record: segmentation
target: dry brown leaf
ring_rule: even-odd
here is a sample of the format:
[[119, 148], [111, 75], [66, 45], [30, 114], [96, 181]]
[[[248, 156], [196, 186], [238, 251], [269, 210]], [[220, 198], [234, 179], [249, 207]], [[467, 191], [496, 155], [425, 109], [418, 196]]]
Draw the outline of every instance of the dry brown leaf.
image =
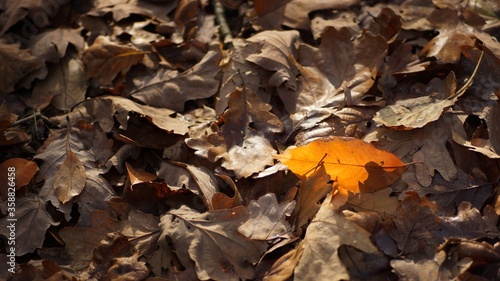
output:
[[292, 215], [295, 220], [295, 229], [298, 234], [302, 233], [302, 227], [316, 215], [321, 205], [320, 200], [326, 196], [326, 194], [332, 190], [332, 186], [330, 182], [330, 176], [325, 172], [325, 167], [322, 165], [308, 177], [301, 177], [301, 182], [296, 199], [297, 204]]
[[404, 256], [409, 256], [413, 254], [418, 256], [423, 254], [428, 256], [431, 252], [434, 256], [434, 249], [442, 242], [440, 237], [433, 236], [433, 231], [438, 230], [440, 219], [436, 214], [437, 206], [429, 201], [426, 197], [420, 198], [416, 193], [408, 192], [401, 202], [397, 209], [398, 215], [392, 221], [392, 223], [386, 226], [386, 232], [394, 239], [397, 244], [398, 248]]
[[70, 201], [75, 197], [79, 195], [83, 190], [85, 186], [86, 176], [85, 169], [82, 163], [74, 153], [72, 152], [70, 147], [68, 146], [65, 160], [62, 163], [57, 172], [54, 176], [54, 192], [58, 199], [64, 204]]
[[48, 62], [56, 63], [66, 55], [68, 46], [73, 45], [76, 50], [82, 49], [84, 45], [84, 39], [81, 35], [79, 29], [63, 28], [59, 27], [39, 34], [30, 40], [29, 47], [32, 54]]
[[149, 270], [144, 262], [139, 262], [138, 257], [137, 250], [124, 235], [117, 231], [109, 234], [102, 240], [97, 248], [93, 252], [92, 262], [90, 265], [90, 274], [98, 279], [107, 280], [141, 280], [145, 278], [149, 275]]
[[349, 279], [349, 275], [346, 268], [343, 264], [338, 255], [338, 248], [343, 245], [349, 245], [367, 253], [378, 253], [378, 249], [374, 246], [370, 240], [370, 233], [350, 222], [333, 210], [331, 205], [332, 195], [330, 194], [326, 198], [316, 216], [308, 227], [302, 244], [303, 252], [298, 264], [295, 268], [294, 273], [294, 280], [342, 280]]
[[[49, 68], [49, 74], [45, 79], [37, 81], [34, 87], [32, 95], [35, 96], [44, 96], [53, 97], [51, 102], [58, 110], [70, 110], [74, 106], [84, 100], [87, 87], [87, 82], [84, 76], [84, 66], [82, 61], [78, 57], [77, 53], [70, 51], [60, 61], [59, 58], [57, 64]], [[37, 107], [40, 108], [44, 108], [44, 104]]]
[[[39, 29], [46, 26], [50, 23], [47, 17], [47, 11], [51, 11], [50, 14], [54, 10], [58, 11], [64, 2], [53, 2], [33, 0], [24, 0], [20, 1], [6, 1], [4, 7], [2, 7], [3, 12], [0, 18], [0, 27], [1, 25], [0, 36], [7, 32], [10, 28], [23, 19], [23, 27], [22, 32], [25, 37]], [[16, 38], [16, 34], [8, 34], [12, 37]], [[20, 36], [22, 39], [27, 40]]]
[[356, 139], [345, 140], [335, 137], [329, 140], [317, 140], [303, 146], [289, 148], [279, 155], [274, 156], [279, 160], [286, 165], [293, 172], [298, 175], [308, 175], [322, 164], [325, 166], [326, 171], [331, 177], [336, 182], [343, 188], [353, 192], [373, 192], [386, 187], [399, 178], [406, 168], [405, 164], [391, 153], [377, 149], [370, 144]]
[[[102, 96], [83, 103], [72, 111], [69, 115], [72, 120], [81, 118], [90, 122], [98, 122], [100, 127], [106, 132], [111, 132], [115, 127], [116, 120], [122, 129], [127, 129], [131, 119], [130, 114], [135, 113], [141, 116], [155, 127], [172, 134], [183, 135], [189, 131], [188, 127], [189, 123], [180, 115], [169, 109], [152, 107], [153, 106], [142, 105], [126, 98], [115, 96]], [[59, 123], [64, 123], [64, 116], [55, 118], [52, 121]]]
[[364, 94], [374, 85], [374, 79], [387, 51], [387, 43], [381, 35], [374, 35], [368, 32], [352, 40], [352, 34], [345, 27], [338, 31], [333, 28], [325, 28], [319, 48], [304, 44], [300, 45], [298, 51], [298, 67], [301, 75], [298, 79], [298, 90], [293, 92], [279, 87], [278, 93], [296, 126], [312, 115], [314, 117], [316, 112], [324, 111], [329, 112], [331, 107], [340, 107], [358, 105], [371, 105], [363, 100]]
[[83, 225], [88, 225], [90, 214], [94, 209], [108, 209], [109, 207], [105, 201], [111, 198], [115, 193], [109, 183], [102, 175], [106, 169], [105, 164], [108, 159], [112, 155], [111, 148], [112, 143], [107, 138], [104, 133], [84, 122], [71, 124], [67, 145], [67, 129], [62, 129], [53, 131], [51, 136], [47, 139], [42, 151], [34, 157], [44, 161], [36, 178], [38, 182], [45, 181], [39, 192], [39, 196], [47, 201], [51, 201], [53, 205], [66, 215], [66, 219], [70, 219], [72, 204], [61, 204], [55, 192], [54, 185], [55, 177], [67, 156], [66, 150], [69, 147], [73, 153], [77, 156], [85, 169], [85, 187], [81, 193], [77, 198], [77, 201], [82, 203], [81, 215], [80, 220]]
[[290, 224], [285, 220], [286, 216], [290, 216], [295, 206], [295, 201], [290, 202], [286, 202], [279, 204], [274, 193], [269, 193], [256, 200], [249, 201], [248, 209], [250, 218], [238, 228], [238, 232], [253, 240], [273, 240], [277, 238], [291, 237], [291, 232], [292, 230]]
[[107, 37], [99, 36], [92, 45], [83, 53], [83, 61], [86, 67], [86, 79], [93, 78], [99, 79], [101, 85], [106, 86], [112, 85], [113, 81], [118, 74], [125, 75], [130, 69], [134, 65], [140, 62], [144, 56], [143, 52], [135, 48], [123, 45], [119, 45], [109, 40]]
[[38, 248], [42, 248], [47, 229], [52, 225], [57, 225], [60, 223], [55, 221], [46, 209], [46, 202], [34, 194], [24, 197], [16, 198], [15, 213], [16, 222], [8, 221], [11, 216], [6, 216], [0, 219], [0, 223], [5, 227], [0, 228], [0, 233], [6, 237], [12, 237], [10, 234], [12, 228], [8, 228], [4, 226], [14, 225], [15, 229], [15, 243], [16, 256], [21, 256], [33, 252]]
[[[436, 170], [447, 181], [454, 181], [457, 177], [457, 169], [446, 147], [451, 137], [451, 133], [449, 127], [450, 118], [446, 117], [438, 119], [438, 121], [430, 123], [420, 129], [405, 131], [397, 131], [384, 128], [378, 128], [364, 138], [365, 140], [372, 142], [378, 139], [375, 144], [377, 148], [383, 149], [392, 152], [406, 162], [415, 162], [414, 167], [416, 172], [411, 175], [403, 174], [402, 179], [410, 185], [418, 189], [430, 186]], [[415, 182], [411, 179], [415, 177]]]
[[264, 281], [284, 281], [288, 280], [293, 274], [293, 272], [303, 252], [304, 247], [301, 243], [296, 248], [281, 256], [265, 274], [263, 278]]
[[147, 84], [140, 88], [132, 92], [132, 96], [137, 99], [148, 105], [161, 108], [168, 108], [180, 112], [184, 112], [184, 103], [189, 100], [193, 100], [211, 97], [217, 92], [220, 83], [215, 78], [220, 70], [219, 63], [221, 59], [221, 52], [210, 51], [194, 66], [178, 76], [168, 80], [159, 81], [155, 83]]
[[455, 95], [456, 85], [456, 80], [454, 72], [450, 72], [444, 81], [442, 81], [436, 78], [430, 81], [427, 88], [430, 92], [425, 96], [397, 101], [394, 105], [387, 106], [377, 112], [373, 119], [379, 126], [383, 125], [395, 129], [409, 130], [422, 127], [431, 122], [438, 120], [444, 112], [454, 104], [458, 99], [460, 95]]
[[244, 207], [238, 207], [228, 210], [211, 211], [204, 213], [199, 213], [186, 206], [182, 206], [178, 209], [169, 211], [166, 215], [162, 216], [160, 225], [162, 229], [161, 240], [169, 236], [172, 241], [178, 256], [183, 266], [189, 270], [194, 268], [199, 279], [231, 280], [250, 279], [255, 277], [253, 265], [257, 263], [266, 249], [266, 242], [250, 240], [239, 233], [237, 228], [248, 219], [248, 210]]
[[256, 1], [255, 6], [257, 14], [259, 17], [259, 23], [267, 29], [280, 29], [282, 24], [292, 28], [308, 30], [310, 27], [310, 21], [307, 14], [317, 10], [333, 9], [340, 10], [347, 9], [351, 6], [358, 4], [361, 1], [355, 0], [329, 1], [325, 0], [319, 1], [294, 0], [282, 1], [272, 1], [277, 3], [271, 4], [264, 0]]
[[0, 64], [0, 72], [5, 73], [10, 75], [2, 75], [0, 82], [0, 93], [6, 94], [14, 90], [14, 86], [23, 78], [28, 74], [44, 67], [42, 60], [32, 55], [29, 50], [21, 49], [19, 45], [0, 43], [0, 60], [5, 63]]
[[126, 167], [131, 185], [132, 189], [134, 184], [139, 184], [145, 182], [150, 182], [158, 178], [157, 177], [157, 176], [146, 171], [142, 170], [136, 169], [129, 164], [129, 163], [125, 162]]
[[234, 172], [237, 178], [245, 178], [264, 170], [266, 166], [272, 166], [274, 163], [273, 156], [277, 153], [267, 138], [261, 133], [250, 129], [245, 135], [243, 142], [241, 144], [228, 147], [222, 135], [217, 133], [197, 139], [187, 139], [186, 144], [191, 148], [196, 149], [195, 154], [203, 157], [214, 163], [221, 159], [221, 166]]

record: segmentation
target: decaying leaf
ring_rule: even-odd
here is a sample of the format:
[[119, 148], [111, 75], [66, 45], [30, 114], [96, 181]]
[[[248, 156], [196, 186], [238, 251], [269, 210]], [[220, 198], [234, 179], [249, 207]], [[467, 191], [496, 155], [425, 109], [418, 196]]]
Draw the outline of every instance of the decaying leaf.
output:
[[379, 190], [386, 187], [399, 178], [406, 168], [405, 164], [394, 155], [388, 152], [376, 149], [370, 144], [363, 141], [354, 139], [346, 140], [336, 137], [329, 140], [319, 140], [313, 141], [306, 145], [294, 148], [289, 148], [279, 155], [274, 156], [279, 160], [286, 165], [293, 172], [298, 175], [308, 175], [322, 164], [325, 166], [326, 171], [331, 177], [335, 181], [342, 187], [353, 192], [371, 192]]
[[252, 200], [249, 204], [248, 208], [250, 219], [238, 227], [238, 232], [253, 240], [271, 240], [280, 237], [284, 237], [291, 236], [291, 225], [285, 220], [286, 216], [290, 216], [295, 206], [295, 201], [278, 204], [275, 194], [271, 194], [267, 194], [261, 197], [256, 201]]
[[[111, 143], [104, 133], [86, 123], [82, 122], [80, 123], [72, 124], [69, 130], [65, 129], [56, 130], [46, 141], [43, 152], [39, 153], [36, 158], [44, 161], [37, 176], [37, 182], [45, 181], [38, 195], [45, 200], [49, 201], [69, 218], [71, 211], [71, 205], [68, 201], [68, 197], [60, 201], [55, 188], [56, 177], [59, 171], [64, 165], [68, 148], [77, 157], [85, 169], [84, 188], [81, 192], [78, 200], [82, 205], [82, 215], [80, 219], [86, 225], [89, 221], [90, 214], [93, 209], [106, 209], [110, 207], [104, 202], [116, 194], [106, 179], [101, 175], [106, 169], [104, 165], [112, 154], [110, 149]], [[72, 173], [68, 169], [66, 173]], [[61, 202], [65, 200], [66, 204]]]
[[303, 252], [298, 264], [294, 271], [294, 280], [341, 280], [349, 278], [347, 270], [338, 256], [338, 248], [342, 245], [349, 245], [357, 248], [366, 253], [377, 253], [378, 249], [373, 245], [369, 238], [370, 234], [366, 231], [342, 217], [342, 216], [333, 211], [330, 205], [333, 196], [328, 195], [317, 214], [308, 228], [302, 244]]
[[201, 61], [194, 66], [178, 76], [171, 79], [145, 85], [132, 93], [132, 96], [146, 104], [151, 106], [170, 109], [180, 112], [184, 112], [184, 103], [189, 100], [193, 100], [211, 97], [215, 94], [219, 86], [219, 82], [214, 78], [220, 71], [219, 63], [221, 59], [221, 53], [212, 51], [206, 54]]
[[[11, 237], [11, 231], [15, 233], [15, 239], [16, 243], [15, 248], [16, 252], [15, 251], [16, 256], [21, 256], [32, 252], [39, 248], [41, 248], [45, 239], [45, 234], [48, 228], [52, 225], [58, 225], [59, 223], [54, 220], [46, 209], [46, 204], [43, 199], [35, 195], [28, 196], [16, 199], [15, 212], [9, 213], [14, 215], [14, 217], [6, 216], [0, 220], [3, 226], [11, 226], [11, 228], [5, 227], [0, 228], [0, 233], [6, 237]], [[9, 219], [18, 219], [15, 221], [9, 221]], [[23, 243], [17, 243], [19, 241], [23, 241]]]
[[238, 207], [228, 210], [210, 211], [206, 213], [199, 213], [185, 206], [172, 211], [161, 217], [160, 225], [162, 232], [160, 239], [165, 239], [168, 235], [172, 241], [181, 262], [188, 270], [195, 270], [199, 279], [231, 280], [252, 279], [255, 275], [253, 267], [257, 262], [266, 249], [266, 242], [250, 240], [238, 232], [238, 227], [248, 219], [248, 211], [243, 207]]
[[132, 47], [120, 45], [118, 45], [112, 42], [106, 37], [101, 36], [97, 38], [93, 45], [84, 52], [83, 61], [87, 68], [86, 77], [99, 79], [102, 85], [111, 85], [116, 76], [119, 74], [125, 75], [130, 69], [134, 65], [141, 61], [144, 57], [144, 53]]
[[28, 74], [42, 68], [43, 64], [42, 60], [32, 55], [30, 51], [25, 49], [21, 49], [19, 45], [15, 44], [10, 44], [0, 43], [0, 60], [4, 62], [0, 67], [1, 72], [9, 75], [2, 76], [0, 80], [0, 93], [6, 94], [13, 91], [16, 83], [17, 83]]
[[67, 152], [66, 157], [54, 177], [54, 192], [57, 197], [61, 202], [63, 204], [67, 203], [82, 192], [85, 186], [86, 177], [85, 170], [81, 162], [76, 155], [72, 152], [70, 147], [67, 147]]
[[323, 198], [332, 190], [332, 186], [330, 182], [330, 177], [326, 172], [325, 168], [322, 164], [314, 173], [307, 177], [302, 177], [296, 200], [297, 204], [296, 208], [294, 209], [293, 216], [295, 219], [296, 230], [298, 233], [302, 233], [302, 226], [303, 226], [316, 215], [321, 205], [319, 202]]
[[281, 24], [294, 28], [301, 29], [309, 29], [310, 21], [308, 17], [308, 14], [316, 10], [333, 9], [342, 10], [359, 3], [359, 0], [345, 0], [332, 2], [328, 1], [312, 1], [299, 0], [275, 1], [271, 4], [264, 0], [260, 0], [255, 2], [255, 7], [259, 16], [259, 20], [262, 25], [270, 29], [279, 29]]

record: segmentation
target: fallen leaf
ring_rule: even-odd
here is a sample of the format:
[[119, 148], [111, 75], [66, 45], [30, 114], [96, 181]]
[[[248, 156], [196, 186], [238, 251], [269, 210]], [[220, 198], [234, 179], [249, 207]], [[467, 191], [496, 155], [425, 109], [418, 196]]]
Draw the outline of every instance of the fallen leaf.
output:
[[[85, 186], [86, 176], [85, 169], [83, 165], [76, 155], [72, 152], [69, 146], [65, 149], [67, 150], [66, 157], [54, 177], [54, 192], [58, 199], [64, 204], [70, 201], [75, 197], [79, 195], [83, 190]], [[69, 138], [68, 134], [66, 138]]]
[[95, 78], [100, 80], [101, 85], [105, 86], [112, 85], [113, 81], [118, 74], [125, 75], [130, 69], [134, 65], [140, 62], [144, 56], [143, 52], [135, 48], [123, 45], [119, 45], [111, 41], [106, 37], [100, 35], [95, 41], [84, 53], [82, 59], [86, 67], [86, 78]]
[[380, 35], [374, 35], [368, 32], [353, 40], [350, 31], [344, 28], [337, 31], [333, 28], [326, 28], [323, 32], [321, 43], [318, 48], [305, 44], [299, 44], [297, 58], [297, 66], [301, 75], [298, 79], [298, 89], [294, 91], [279, 88], [278, 93], [293, 121], [294, 125], [308, 119], [309, 112], [325, 111], [333, 107], [340, 107], [358, 105], [370, 105], [362, 99], [374, 83], [374, 79], [387, 51], [387, 41]]
[[90, 274], [98, 279], [107, 280], [142, 280], [149, 275], [149, 270], [145, 263], [138, 261], [138, 257], [137, 250], [124, 235], [119, 232], [113, 232], [115, 233], [108, 234], [106, 238], [101, 241], [99, 246], [94, 250], [93, 255], [92, 262], [90, 265]]
[[271, 4], [264, 0], [256, 1], [255, 6], [257, 14], [259, 17], [259, 23], [267, 29], [280, 29], [281, 25], [285, 25], [291, 28], [308, 30], [310, 27], [310, 21], [308, 16], [312, 11], [329, 9], [336, 10], [342, 10], [347, 9], [351, 6], [358, 4], [361, 1], [355, 0], [345, 0], [332, 2], [328, 1], [314, 1], [314, 2], [302, 0], [275, 1]]
[[[70, 110], [74, 106], [84, 100], [87, 87], [87, 82], [84, 76], [84, 66], [82, 62], [78, 57], [77, 52], [69, 51], [58, 63], [50, 67], [48, 76], [44, 79], [36, 82], [33, 91], [32, 96], [46, 96], [53, 97], [51, 102], [58, 110]], [[37, 107], [40, 108], [44, 108], [44, 104]]]
[[295, 268], [299, 261], [304, 249], [304, 248], [301, 242], [297, 247], [279, 258], [265, 274], [262, 280], [267, 281], [283, 281], [288, 280], [293, 274]]
[[136, 169], [129, 164], [129, 163], [125, 162], [126, 167], [131, 186], [133, 189], [133, 185], [139, 184], [145, 182], [149, 182], [153, 181], [158, 178], [157, 177], [157, 176], [146, 171], [142, 170]]
[[[23, 0], [21, 1], [6, 1], [4, 6], [2, 8], [3, 12], [0, 18], [0, 27], [1, 25], [0, 35], [4, 34], [13, 26], [20, 21], [23, 20], [24, 25], [22, 31], [24, 32], [23, 36], [28, 36], [37, 30], [46, 26], [49, 24], [46, 13], [50, 13], [47, 11], [59, 10], [63, 2], [54, 2], [56, 3], [33, 0]], [[43, 11], [41, 16], [40, 11]]]
[[397, 209], [398, 214], [386, 227], [386, 231], [396, 242], [399, 250], [406, 256], [417, 255], [434, 255], [434, 250], [442, 241], [440, 237], [436, 237], [433, 233], [439, 227], [440, 219], [436, 214], [437, 206], [429, 201], [426, 197], [420, 198], [416, 193], [408, 192], [401, 202]]
[[297, 204], [293, 212], [292, 216], [295, 220], [295, 230], [298, 234], [302, 233], [302, 227], [316, 215], [321, 206], [320, 201], [322, 199], [332, 190], [332, 186], [330, 182], [330, 177], [326, 172], [325, 168], [322, 164], [314, 173], [307, 177], [302, 176], [296, 199]]
[[[22, 256], [29, 253], [34, 252], [37, 248], [41, 248], [45, 239], [47, 229], [52, 225], [57, 225], [60, 223], [55, 221], [46, 209], [46, 202], [37, 196], [33, 194], [25, 197], [16, 198], [15, 213], [11, 213], [0, 220], [3, 226], [14, 225], [15, 231], [15, 239], [16, 243], [15, 248], [16, 252], [16, 256]], [[11, 237], [11, 228], [3, 227], [0, 230], [0, 234], [6, 237]], [[9, 221], [9, 219], [17, 219], [15, 222]], [[18, 241], [23, 241], [23, 243], [18, 243]]]
[[446, 112], [458, 99], [460, 95], [455, 95], [456, 85], [456, 80], [454, 72], [450, 72], [444, 81], [438, 79], [434, 79], [429, 82], [428, 90], [432, 91], [425, 96], [397, 101], [394, 105], [389, 105], [378, 111], [373, 119], [379, 126], [382, 125], [392, 128], [405, 130], [409, 130], [422, 127], [431, 122], [438, 120], [444, 112]]
[[[144, 85], [143, 87], [137, 89], [131, 93], [133, 97], [148, 105], [160, 108], [168, 108], [180, 112], [184, 112], [184, 103], [189, 100], [193, 100], [211, 97], [218, 91], [219, 83], [215, 78], [220, 70], [219, 64], [221, 57], [220, 52], [209, 51], [203, 58], [203, 59], [194, 66], [178, 76], [170, 79]], [[189, 92], [184, 90], [189, 88]]]
[[[418, 129], [403, 131], [396, 131], [380, 127], [375, 130], [365, 137], [365, 141], [375, 142], [376, 147], [391, 152], [407, 162], [415, 162], [414, 167], [416, 171], [409, 179], [404, 173], [401, 178], [411, 186], [415, 185], [417, 189], [430, 186], [436, 170], [447, 181], [452, 181], [456, 179], [458, 171], [453, 160], [446, 147], [451, 138], [451, 133], [449, 129], [449, 116], [444, 115], [444, 118], [441, 118], [434, 122], [428, 124], [422, 128]], [[380, 135], [382, 136], [380, 140], [376, 141]], [[415, 182], [410, 178], [416, 178]]]
[[378, 249], [374, 246], [370, 240], [370, 233], [350, 222], [343, 217], [332, 210], [330, 203], [332, 199], [331, 194], [326, 198], [316, 216], [307, 229], [306, 234], [302, 243], [303, 251], [298, 264], [295, 268], [294, 273], [294, 280], [342, 280], [349, 279], [348, 271], [339, 258], [338, 253], [338, 248], [343, 245], [349, 245], [367, 253], [378, 253]]
[[31, 180], [35, 175], [38, 170], [38, 167], [36, 163], [22, 158], [11, 158], [6, 160], [0, 164], [0, 168], [2, 172], [0, 175], [0, 182], [5, 183], [4, 187], [0, 192], [0, 196], [4, 201], [7, 197], [7, 188], [10, 181], [8, 178], [12, 178], [15, 185], [16, 190], [20, 188], [29, 184]]
[[107, 169], [104, 165], [112, 154], [111, 147], [112, 143], [103, 132], [84, 122], [78, 122], [70, 124], [69, 135], [67, 129], [54, 130], [49, 138], [46, 140], [42, 149], [34, 158], [44, 161], [36, 178], [37, 182], [45, 181], [38, 195], [45, 200], [50, 202], [70, 219], [72, 204], [70, 203], [63, 204], [57, 197], [54, 183], [58, 172], [61, 168], [67, 156], [67, 148], [69, 147], [74, 155], [79, 159], [85, 170], [84, 188], [81, 192], [76, 201], [82, 204], [80, 220], [86, 226], [89, 222], [90, 213], [95, 209], [107, 209], [110, 207], [104, 202], [114, 196], [115, 192], [109, 183], [102, 175]]
[[10, 111], [8, 105], [6, 101], [3, 101], [1, 105], [0, 106], [0, 132], [2, 132], [9, 128], [11, 124], [12, 124], [18, 119], [18, 115], [15, 114]]
[[286, 216], [290, 216], [295, 206], [295, 201], [290, 202], [286, 202], [279, 204], [276, 199], [276, 195], [273, 193], [269, 193], [256, 200], [251, 200], [248, 206], [250, 219], [238, 227], [238, 232], [253, 240], [271, 240], [284, 237], [291, 236], [291, 225], [285, 220]]
[[64, 28], [58, 27], [60, 28], [51, 29], [47, 31], [40, 33], [30, 40], [29, 47], [33, 55], [34, 55], [46, 61], [54, 63], [58, 63], [60, 59], [66, 56], [68, 47], [71, 43], [77, 51], [84, 47], [84, 39], [81, 35], [79, 29]]
[[274, 156], [289, 168], [293, 172], [298, 175], [308, 175], [322, 164], [325, 166], [326, 171], [341, 187], [353, 192], [373, 192], [385, 188], [399, 178], [406, 168], [406, 165], [394, 155], [388, 152], [376, 149], [373, 145], [357, 139], [343, 140], [340, 138], [335, 137], [329, 140], [317, 140], [303, 146], [287, 148], [282, 154]]
[[198, 139], [187, 139], [186, 144], [191, 148], [196, 149], [195, 154], [203, 157], [214, 163], [221, 159], [221, 166], [234, 172], [237, 178], [243, 178], [248, 177], [256, 173], [263, 171], [265, 167], [273, 165], [273, 156], [277, 152], [271, 145], [268, 139], [260, 132], [252, 130], [248, 130], [242, 143], [238, 145], [233, 145], [232, 147], [228, 147], [223, 136], [219, 133], [212, 134]]
[[251, 279], [255, 277], [253, 266], [257, 263], [266, 249], [266, 242], [250, 240], [238, 232], [237, 228], [248, 219], [248, 212], [245, 207], [238, 207], [228, 210], [211, 211], [204, 213], [198, 213], [185, 205], [178, 209], [169, 211], [166, 215], [162, 216], [160, 225], [162, 232], [160, 239], [164, 240], [168, 235], [172, 241], [178, 256], [184, 267], [189, 268], [194, 268], [199, 279], [230, 280]]
[[[44, 67], [43, 63], [41, 59], [32, 55], [29, 50], [23, 49], [18, 45], [14, 44], [10, 44], [0, 43], [0, 60], [4, 62], [0, 65], [0, 73], [7, 73], [10, 75], [3, 75], [0, 80], [0, 93], [6, 94], [13, 91], [16, 84], [17, 83], [28, 74]], [[5, 13], [1, 14], [5, 16]]]

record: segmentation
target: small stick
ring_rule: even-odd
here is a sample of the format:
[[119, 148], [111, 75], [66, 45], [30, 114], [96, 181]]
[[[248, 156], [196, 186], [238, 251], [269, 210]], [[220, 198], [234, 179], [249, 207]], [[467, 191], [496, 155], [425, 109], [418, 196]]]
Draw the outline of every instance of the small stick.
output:
[[225, 17], [224, 12], [224, 8], [220, 1], [218, 0], [213, 0], [213, 5], [216, 18], [219, 25], [219, 29], [223, 40], [224, 46], [228, 48], [229, 49], [234, 47], [232, 42], [233, 38], [231, 34], [231, 31]]

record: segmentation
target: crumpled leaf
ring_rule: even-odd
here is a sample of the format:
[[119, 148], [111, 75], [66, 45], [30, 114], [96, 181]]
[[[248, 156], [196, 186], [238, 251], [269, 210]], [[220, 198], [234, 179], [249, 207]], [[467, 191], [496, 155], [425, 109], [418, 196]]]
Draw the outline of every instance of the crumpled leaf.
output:
[[332, 196], [330, 193], [323, 203], [316, 216], [308, 227], [302, 244], [303, 252], [298, 264], [294, 271], [294, 280], [346, 280], [350, 278], [346, 268], [343, 264], [338, 255], [338, 248], [342, 245], [350, 245], [366, 253], [378, 253], [378, 249], [374, 246], [370, 240], [370, 233], [347, 220], [332, 209], [331, 204]]
[[373, 192], [386, 187], [399, 178], [406, 168], [406, 165], [394, 155], [388, 152], [377, 149], [370, 144], [357, 139], [343, 140], [337, 137], [330, 139], [320, 139], [299, 147], [290, 147], [281, 154], [274, 156], [284, 164], [293, 172], [298, 175], [305, 175], [309, 174], [322, 164], [325, 166], [326, 171], [331, 177], [336, 182], [343, 188], [353, 192]]
[[191, 148], [196, 149], [195, 154], [203, 157], [214, 163], [221, 159], [221, 166], [229, 170], [232, 170], [238, 178], [243, 178], [248, 177], [255, 173], [263, 171], [266, 166], [270, 166], [274, 164], [273, 156], [277, 152], [271, 145], [268, 139], [261, 133], [257, 131], [249, 130], [246, 134], [244, 139], [241, 144], [228, 147], [221, 133], [217, 133], [197, 139], [187, 139], [186, 144]]
[[118, 74], [125, 75], [130, 69], [134, 65], [140, 62], [144, 58], [144, 53], [135, 48], [123, 45], [119, 45], [109, 40], [108, 37], [99, 36], [89, 48], [83, 53], [83, 61], [86, 66], [86, 78], [94, 78], [99, 79], [102, 85], [111, 85], [113, 81]]
[[[16, 243], [15, 248], [16, 252], [16, 256], [21, 256], [33, 252], [38, 248], [42, 247], [45, 237], [47, 229], [52, 225], [58, 225], [59, 223], [54, 220], [46, 209], [46, 203], [42, 199], [35, 195], [31, 195], [26, 197], [16, 198], [15, 213], [15, 217], [8, 215], [0, 220], [0, 221], [4, 227], [0, 228], [0, 233], [6, 237], [11, 237], [10, 230], [15, 231], [15, 237]], [[5, 227], [14, 224], [15, 230]], [[15, 222], [9, 221], [9, 219], [18, 219]]]
[[377, 148], [383, 149], [392, 152], [406, 162], [416, 162], [411, 166], [415, 167], [416, 172], [412, 177], [416, 177], [416, 181], [404, 173], [401, 178], [411, 186], [416, 184], [418, 189], [421, 186], [428, 187], [431, 183], [436, 170], [447, 181], [452, 181], [457, 178], [457, 169], [445, 145], [450, 141], [450, 136], [449, 123], [449, 118], [444, 114], [444, 118], [440, 118], [436, 122], [432, 122], [420, 129], [405, 131], [396, 131], [383, 128], [378, 128], [369, 135], [365, 137], [365, 141], [375, 141], [380, 136], [384, 136], [375, 143]]
[[261, 32], [249, 38], [248, 41], [256, 43], [261, 46], [260, 53], [251, 54], [246, 57], [247, 61], [254, 63], [267, 70], [275, 72], [269, 77], [268, 84], [272, 87], [277, 87], [283, 84], [288, 89], [295, 90], [297, 89], [296, 78], [298, 71], [293, 61], [291, 61], [290, 56], [295, 56], [296, 49], [294, 45], [299, 40], [299, 34], [296, 30], [279, 32], [273, 31], [267, 31]]
[[98, 247], [101, 241], [106, 238], [107, 234], [118, 231], [128, 238], [131, 243], [136, 246], [140, 255], [149, 255], [156, 249], [158, 238], [160, 234], [158, 226], [159, 221], [158, 217], [140, 212], [134, 209], [132, 209], [124, 220], [118, 221], [111, 219], [106, 211], [97, 210], [92, 212], [89, 227], [69, 227], [63, 228], [60, 232], [60, 236], [66, 244], [66, 248], [72, 259], [72, 264], [75, 269], [82, 269], [88, 267], [92, 259], [94, 249]]
[[188, 269], [195, 269], [199, 279], [229, 280], [252, 279], [256, 276], [253, 267], [259, 260], [266, 249], [266, 242], [250, 240], [238, 232], [238, 227], [248, 219], [248, 210], [244, 207], [238, 207], [227, 210], [211, 211], [204, 213], [198, 213], [185, 205], [178, 209], [170, 211], [161, 218], [160, 228], [162, 229], [161, 240], [169, 236], [172, 241], [177, 254], [184, 267]]
[[149, 275], [149, 270], [145, 263], [138, 261], [138, 254], [137, 250], [125, 236], [119, 232], [113, 232], [115, 233], [108, 234], [106, 238], [101, 241], [99, 246], [94, 251], [92, 261], [90, 265], [90, 273], [96, 278], [104, 280], [141, 280], [145, 278]]
[[171, 79], [160, 81], [156, 83], [148, 84], [132, 92], [133, 97], [148, 105], [161, 108], [168, 108], [180, 112], [184, 112], [184, 103], [189, 100], [193, 100], [211, 97], [218, 91], [219, 83], [215, 78], [220, 70], [219, 63], [221, 59], [221, 52], [209, 51], [203, 58], [203, 59], [194, 66], [178, 76]]
[[250, 219], [238, 227], [238, 232], [253, 240], [271, 240], [280, 237], [285, 237], [290, 236], [291, 228], [290, 224], [285, 220], [286, 216], [290, 216], [295, 206], [295, 201], [290, 202], [286, 202], [279, 204], [276, 199], [276, 195], [272, 192], [260, 197], [257, 201], [251, 200], [248, 206]]
[[364, 105], [363, 96], [372, 86], [379, 67], [387, 50], [387, 43], [381, 35], [374, 35], [368, 32], [352, 41], [352, 35], [348, 29], [343, 28], [338, 31], [333, 28], [326, 28], [323, 32], [321, 44], [318, 49], [302, 43], [298, 48], [298, 65], [301, 75], [298, 79], [298, 91], [289, 91], [279, 90], [279, 94], [288, 112], [292, 114], [291, 118], [298, 124], [303, 119], [307, 119], [308, 112], [333, 107], [340, 107], [354, 105]]

